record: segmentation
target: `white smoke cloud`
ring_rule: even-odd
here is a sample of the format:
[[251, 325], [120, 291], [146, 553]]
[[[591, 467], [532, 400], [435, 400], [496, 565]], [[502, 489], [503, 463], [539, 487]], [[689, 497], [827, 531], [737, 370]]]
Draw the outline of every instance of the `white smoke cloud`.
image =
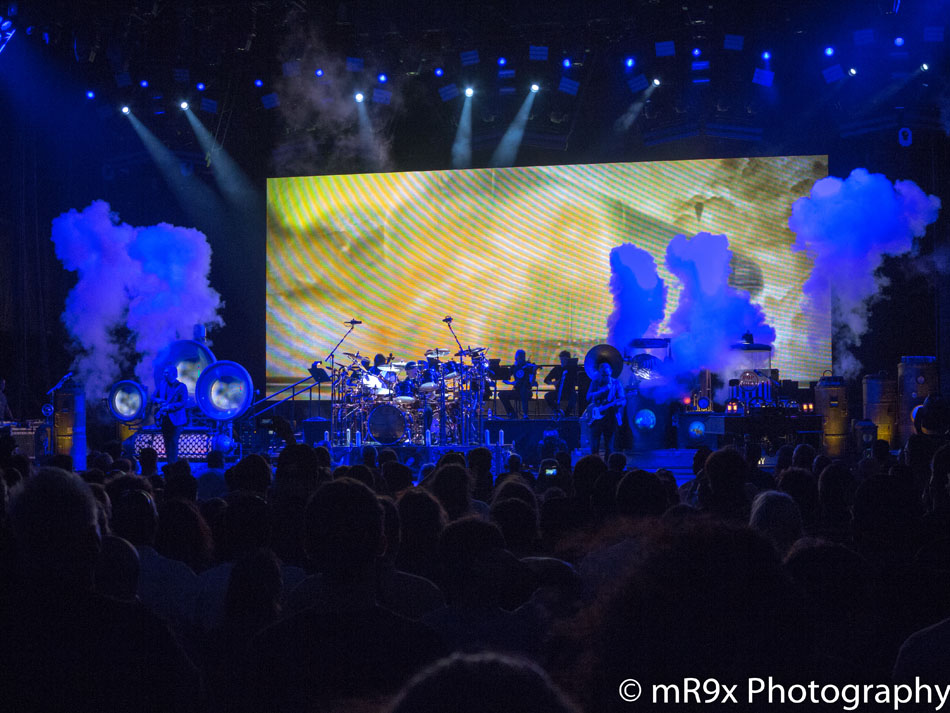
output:
[[732, 255], [726, 236], [701, 232], [690, 238], [679, 234], [671, 240], [666, 251], [666, 265], [681, 283], [678, 307], [671, 317], [669, 324], [673, 338], [672, 347], [677, 374], [692, 374], [704, 367], [724, 375], [730, 371], [738, 356], [731, 346], [739, 341], [744, 333], [749, 332], [756, 343], [773, 344], [776, 336], [775, 330], [768, 324], [763, 309], [752, 301], [749, 293], [729, 285]]
[[[151, 385], [152, 362], [159, 351], [177, 338], [190, 338], [194, 324], [222, 325], [218, 312], [222, 305], [219, 294], [211, 288], [208, 279], [211, 250], [203, 233], [194, 229], [173, 226], [165, 223], [147, 227], [134, 227], [122, 222], [105, 201], [96, 201], [82, 211], [71, 210], [53, 220], [52, 237], [57, 255], [66, 269], [78, 273], [78, 282], [68, 295], [62, 320], [75, 341], [77, 354], [73, 367], [90, 398], [102, 398], [134, 359], [138, 381]], [[128, 328], [128, 336], [122, 335], [122, 328]]]
[[663, 319], [666, 302], [667, 290], [664, 281], [658, 276], [656, 263], [650, 253], [631, 244], [625, 244], [612, 249], [610, 253], [610, 289], [613, 296], [614, 310], [608, 318], [608, 342], [623, 352], [633, 339], [654, 335], [656, 325]]
[[876, 273], [885, 255], [899, 255], [912, 251], [914, 238], [923, 235], [927, 225], [936, 220], [941, 204], [939, 198], [925, 193], [912, 181], [891, 182], [883, 174], [873, 174], [859, 167], [846, 179], [828, 177], [816, 181], [809, 196], [798, 199], [793, 205], [788, 227], [797, 235], [792, 249], [804, 251], [814, 259], [814, 266], [804, 289], [804, 313], [814, 315], [831, 314], [834, 326], [835, 373], [848, 378], [857, 377], [862, 367], [851, 351], [861, 340], [868, 327], [869, 308], [880, 297], [887, 280]]

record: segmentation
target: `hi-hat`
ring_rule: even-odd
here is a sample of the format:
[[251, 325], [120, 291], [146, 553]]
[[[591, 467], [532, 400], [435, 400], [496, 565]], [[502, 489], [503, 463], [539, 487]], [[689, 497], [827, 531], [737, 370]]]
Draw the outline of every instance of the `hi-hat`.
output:
[[455, 356], [459, 357], [472, 356], [477, 356], [482, 354], [486, 351], [486, 347], [476, 347], [472, 348], [464, 349], [456, 353]]
[[444, 349], [434, 348], [426, 351], [426, 356], [429, 357], [440, 358], [449, 355], [450, 351], [448, 349]]

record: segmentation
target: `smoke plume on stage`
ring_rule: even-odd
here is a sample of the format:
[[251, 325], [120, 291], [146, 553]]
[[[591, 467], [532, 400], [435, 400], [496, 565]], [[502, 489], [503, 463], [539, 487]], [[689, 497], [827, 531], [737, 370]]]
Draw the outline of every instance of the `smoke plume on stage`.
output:
[[190, 338], [194, 324], [220, 325], [220, 296], [209, 284], [211, 249], [204, 234], [197, 230], [163, 223], [145, 227], [134, 227], [122, 222], [106, 202], [99, 200], [81, 211], [71, 210], [53, 220], [52, 237], [57, 255], [66, 269], [78, 273], [78, 282], [68, 295], [62, 319], [75, 343], [77, 354], [74, 369], [91, 397], [101, 398], [126, 369], [134, 365], [137, 381], [152, 385], [152, 361], [160, 350], [175, 339]]
[[872, 174], [859, 167], [846, 179], [827, 177], [816, 181], [809, 196], [800, 198], [793, 205], [788, 227], [798, 236], [793, 247], [813, 257], [814, 267], [804, 287], [805, 304], [811, 304], [804, 314], [832, 314], [834, 325], [834, 369], [836, 374], [850, 378], [857, 376], [862, 368], [850, 350], [860, 344], [862, 336], [867, 330], [870, 306], [881, 297], [887, 279], [876, 273], [885, 255], [901, 255], [913, 249], [913, 237], [922, 236], [928, 224], [936, 220], [940, 207], [940, 198], [927, 194], [911, 181], [892, 182], [882, 174]]
[[610, 250], [610, 289], [614, 303], [614, 310], [608, 318], [608, 341], [622, 351], [633, 339], [655, 336], [656, 327], [663, 319], [666, 307], [667, 290], [665, 282], [658, 276], [656, 262], [649, 252], [632, 244], [624, 244]]

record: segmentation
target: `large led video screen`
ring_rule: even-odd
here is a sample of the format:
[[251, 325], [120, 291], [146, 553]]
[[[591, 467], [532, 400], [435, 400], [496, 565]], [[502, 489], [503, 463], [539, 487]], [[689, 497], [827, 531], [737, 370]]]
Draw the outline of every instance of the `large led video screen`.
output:
[[563, 348], [582, 358], [588, 348], [607, 341], [607, 320], [614, 308], [610, 287], [610, 249], [629, 242], [650, 253], [668, 289], [664, 321], [653, 331], [661, 336], [678, 302], [678, 283], [665, 264], [665, 251], [673, 236], [705, 232], [727, 235], [732, 256], [730, 284], [748, 292], [776, 332], [773, 360], [783, 379], [814, 380], [831, 365], [830, 315], [802, 315], [802, 289], [813, 264], [809, 255], [791, 250], [795, 238], [787, 227], [793, 201], [809, 193], [814, 181], [827, 175], [827, 156], [790, 156], [272, 178], [268, 182], [266, 369], [269, 385], [300, 379], [313, 360], [324, 358], [346, 331], [348, 319], [362, 320], [340, 351], [393, 354], [395, 359], [419, 359], [429, 348], [458, 349], [442, 318], [449, 316], [463, 346], [488, 347], [490, 356], [511, 364], [515, 349], [524, 348], [533, 362], [552, 365]]

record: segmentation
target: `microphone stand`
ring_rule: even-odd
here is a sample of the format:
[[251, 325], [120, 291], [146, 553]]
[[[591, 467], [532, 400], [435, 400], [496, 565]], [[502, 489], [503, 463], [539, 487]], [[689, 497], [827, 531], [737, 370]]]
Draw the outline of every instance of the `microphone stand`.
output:
[[338, 382], [335, 364], [335, 353], [347, 338], [354, 330], [357, 323], [352, 319], [349, 323], [349, 329], [338, 342], [323, 362], [329, 362], [331, 366], [331, 388], [330, 403], [331, 417], [330, 422], [331, 444], [333, 439], [337, 437], [334, 403], [338, 401]]

